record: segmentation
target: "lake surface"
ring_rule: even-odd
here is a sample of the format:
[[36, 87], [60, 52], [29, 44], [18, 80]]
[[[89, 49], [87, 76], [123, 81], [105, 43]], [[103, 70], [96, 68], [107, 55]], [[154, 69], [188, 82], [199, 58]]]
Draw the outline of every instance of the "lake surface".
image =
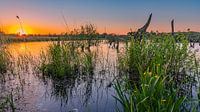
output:
[[[40, 62], [40, 57], [41, 51], [47, 51], [49, 45], [54, 44], [51, 42], [29, 42], [23, 43], [17, 43], [7, 44], [6, 47], [12, 57], [12, 67], [10, 71], [5, 76], [5, 81], [1, 81], [0, 86], [0, 95], [4, 95], [12, 93], [14, 98], [14, 102], [17, 112], [67, 112], [71, 111], [86, 112], [115, 112], [120, 105], [112, 95], [116, 95], [113, 85], [114, 81], [118, 78], [120, 78], [119, 72], [117, 69], [117, 65], [118, 53], [116, 49], [109, 46], [109, 44], [104, 42], [100, 43], [98, 47], [92, 47], [91, 51], [96, 53], [95, 67], [94, 68], [93, 74], [82, 76], [78, 76], [72, 79], [61, 81], [52, 80], [44, 77], [41, 73], [37, 71], [36, 67]], [[200, 60], [200, 54], [198, 50], [200, 49], [199, 45], [196, 43], [194, 48], [190, 48], [193, 52], [196, 51], [196, 55]], [[119, 48], [120, 52], [124, 52], [125, 48], [125, 44], [120, 44]], [[193, 93], [193, 97], [197, 99], [196, 86], [194, 86]]]
[[[113, 87], [113, 83], [118, 76], [117, 63], [117, 51], [115, 48], [111, 48], [108, 44], [104, 42], [100, 43], [98, 47], [92, 47], [91, 51], [96, 53], [96, 57], [95, 66], [93, 74], [84, 76], [79, 76], [73, 79], [62, 81], [56, 81], [46, 78], [42, 77], [41, 73], [38, 72], [35, 68], [39, 62], [39, 58], [42, 50], [46, 51], [49, 48], [47, 47], [53, 43], [51, 42], [28, 42], [24, 43], [17, 43], [7, 44], [6, 48], [10, 53], [12, 57], [13, 65], [12, 72], [6, 74], [6, 81], [1, 83], [0, 91], [4, 91], [1, 93], [8, 94], [12, 91], [15, 101], [16, 111], [25, 112], [66, 112], [70, 111], [89, 112], [114, 112], [120, 106], [114, 98], [115, 92]], [[124, 51], [124, 45], [120, 43], [120, 51]]]

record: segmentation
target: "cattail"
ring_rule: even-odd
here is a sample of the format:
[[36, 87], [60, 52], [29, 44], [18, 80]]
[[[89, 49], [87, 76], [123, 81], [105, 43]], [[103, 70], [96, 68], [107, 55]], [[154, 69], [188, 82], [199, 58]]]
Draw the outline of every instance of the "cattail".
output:
[[16, 16], [17, 20], [18, 19], [21, 29], [21, 33], [24, 34], [24, 32], [21, 20], [19, 16]]
[[16, 16], [17, 19], [20, 19], [19, 16]]

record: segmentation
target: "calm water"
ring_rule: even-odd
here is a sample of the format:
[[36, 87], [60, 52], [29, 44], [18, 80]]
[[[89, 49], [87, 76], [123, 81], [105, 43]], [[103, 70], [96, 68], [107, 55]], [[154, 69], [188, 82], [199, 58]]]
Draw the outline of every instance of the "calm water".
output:
[[[1, 84], [1, 88], [2, 94], [8, 92], [13, 91], [15, 101], [15, 105], [18, 111], [37, 112], [66, 112], [74, 110], [78, 110], [80, 112], [112, 112], [116, 111], [118, 105], [116, 101], [113, 97], [115, 94], [112, 83], [118, 77], [117, 64], [117, 50], [113, 48], [108, 47], [108, 44], [102, 43], [97, 47], [93, 47], [92, 51], [97, 53], [95, 64], [94, 74], [89, 75], [85, 76], [77, 76], [76, 78], [63, 81], [54, 81], [47, 78], [42, 77], [42, 75], [35, 70], [35, 66], [39, 63], [39, 57], [42, 50], [47, 50], [48, 46], [53, 43], [47, 42], [29, 42], [25, 43], [15, 43], [6, 45], [8, 50], [12, 56], [14, 69], [13, 67], [11, 71], [5, 78], [7, 81]], [[124, 50], [123, 45], [120, 45], [120, 51]]]
[[[1, 96], [8, 94], [12, 91], [15, 101], [16, 111], [21, 112], [66, 112], [74, 110], [74, 111], [78, 110], [80, 112], [114, 112], [120, 106], [112, 96], [116, 94], [112, 85], [115, 80], [120, 77], [117, 68], [117, 50], [113, 48], [110, 48], [108, 44], [102, 43], [97, 47], [93, 47], [91, 51], [97, 53], [95, 64], [94, 74], [82, 76], [78, 76], [72, 79], [61, 81], [57, 81], [42, 77], [42, 76], [35, 68], [38, 63], [40, 63], [39, 58], [42, 50], [46, 51], [51, 42], [29, 42], [25, 43], [14, 43], [6, 45], [7, 49], [10, 53], [12, 57], [12, 64], [13, 68], [7, 74], [5, 78], [6, 81], [1, 81], [0, 86]], [[197, 58], [200, 59], [200, 55], [199, 51], [200, 47], [196, 43], [195, 48], [191, 48], [192, 51], [196, 51]], [[196, 89], [198, 88], [194, 85], [192, 94], [194, 98], [197, 98]], [[124, 48], [124, 44], [120, 44], [120, 51], [123, 52]]]

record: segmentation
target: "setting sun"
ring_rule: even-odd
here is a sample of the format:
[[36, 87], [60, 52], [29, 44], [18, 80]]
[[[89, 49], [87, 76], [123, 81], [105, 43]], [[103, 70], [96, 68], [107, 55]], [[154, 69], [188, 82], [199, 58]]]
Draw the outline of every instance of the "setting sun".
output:
[[24, 29], [22, 30], [19, 25], [12, 25], [14, 26], [9, 26], [9, 28], [8, 32], [11, 34], [19, 34], [20, 36], [25, 35], [32, 34], [33, 33], [32, 28], [26, 25], [22, 28]]
[[20, 36], [27, 35], [26, 31], [24, 30], [19, 29], [16, 31], [16, 35], [17, 34]]

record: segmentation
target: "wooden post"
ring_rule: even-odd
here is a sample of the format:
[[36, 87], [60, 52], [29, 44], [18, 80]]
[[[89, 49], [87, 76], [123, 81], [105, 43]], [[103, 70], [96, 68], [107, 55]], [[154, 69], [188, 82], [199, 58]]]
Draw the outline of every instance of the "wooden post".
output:
[[146, 23], [142, 28], [138, 29], [138, 32], [142, 32], [140, 33], [146, 32], [146, 31], [150, 24], [152, 16], [152, 13], [151, 13]]
[[142, 34], [145, 33], [151, 22], [152, 14], [153, 13], [151, 13], [147, 21], [144, 26], [139, 29], [138, 30], [136, 34], [135, 33], [135, 38], [139, 38], [140, 42], [142, 38]]
[[174, 36], [174, 18], [171, 22], [172, 35]]

